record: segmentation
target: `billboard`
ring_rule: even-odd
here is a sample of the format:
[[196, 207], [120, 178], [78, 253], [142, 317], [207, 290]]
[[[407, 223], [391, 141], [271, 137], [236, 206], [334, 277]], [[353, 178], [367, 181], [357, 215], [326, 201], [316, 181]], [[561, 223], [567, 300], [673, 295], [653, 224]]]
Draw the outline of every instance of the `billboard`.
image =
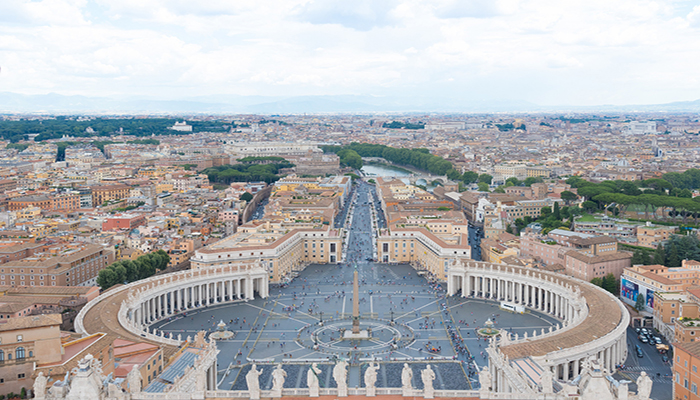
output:
[[637, 284], [628, 280], [623, 278], [621, 281], [621, 291], [620, 295], [632, 301], [635, 301], [639, 291], [639, 288]]
[[654, 291], [650, 290], [647, 289], [646, 294], [646, 307], [653, 309], [654, 305]]

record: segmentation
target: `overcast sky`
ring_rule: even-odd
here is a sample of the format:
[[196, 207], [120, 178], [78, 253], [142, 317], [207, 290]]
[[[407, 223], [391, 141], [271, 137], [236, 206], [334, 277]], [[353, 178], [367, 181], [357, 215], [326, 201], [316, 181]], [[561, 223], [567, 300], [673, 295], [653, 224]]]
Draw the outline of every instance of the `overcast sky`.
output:
[[168, 99], [224, 94], [279, 96], [341, 94], [426, 96], [479, 100], [524, 100], [543, 105], [648, 104], [700, 99], [700, 1], [595, 0], [311, 0], [0, 0], [0, 92], [35, 94], [56, 93], [95, 96], [146, 96]]

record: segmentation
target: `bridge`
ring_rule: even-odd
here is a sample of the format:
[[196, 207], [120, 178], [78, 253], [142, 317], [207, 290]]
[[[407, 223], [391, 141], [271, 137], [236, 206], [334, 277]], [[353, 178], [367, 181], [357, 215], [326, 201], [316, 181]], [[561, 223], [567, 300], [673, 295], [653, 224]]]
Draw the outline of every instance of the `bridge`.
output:
[[[450, 180], [444, 175], [442, 176], [426, 174], [413, 174], [408, 176], [386, 176], [382, 178], [389, 179], [408, 180], [410, 184], [415, 185], [415, 184], [424, 185], [429, 185], [432, 181], [437, 181], [444, 185]], [[420, 182], [421, 180], [426, 182]]]

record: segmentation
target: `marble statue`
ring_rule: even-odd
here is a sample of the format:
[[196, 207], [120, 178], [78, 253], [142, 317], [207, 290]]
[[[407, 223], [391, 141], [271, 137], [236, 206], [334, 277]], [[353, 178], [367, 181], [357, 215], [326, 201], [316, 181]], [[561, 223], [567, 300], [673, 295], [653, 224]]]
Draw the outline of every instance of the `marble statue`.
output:
[[333, 377], [336, 382], [338, 391], [338, 397], [347, 397], [347, 361], [342, 360], [336, 364], [333, 369]]
[[372, 397], [376, 395], [376, 388], [375, 386], [377, 378], [377, 372], [379, 368], [378, 364], [370, 362], [365, 372], [364, 377], [365, 384], [366, 390], [366, 396]]
[[478, 376], [479, 380], [480, 388], [480, 392], [486, 392], [490, 391], [491, 385], [491, 374], [489, 369], [488, 366], [484, 366], [484, 368], [480, 371]]
[[540, 377], [541, 381], [541, 389], [543, 393], [549, 394], [553, 393], [553, 376], [550, 368], [545, 366], [543, 371]]
[[637, 386], [637, 396], [638, 400], [649, 400], [652, 387], [652, 381], [646, 373], [646, 372], [642, 371], [640, 375], [636, 380]]
[[405, 362], [402, 370], [401, 377], [402, 386], [403, 392], [403, 396], [412, 396], [413, 386], [412, 387], [413, 372], [410, 366]]
[[193, 347], [204, 348], [207, 344], [207, 343], [205, 339], [205, 331], [202, 330], [197, 333], [194, 340]]
[[41, 371], [35, 379], [33, 386], [33, 391], [35, 399], [41, 399], [45, 398], [46, 392], [46, 388], [48, 380]]
[[276, 368], [272, 373], [273, 381], [273, 385], [271, 390], [272, 392], [272, 397], [281, 397], [284, 384], [287, 373], [283, 369], [281, 364], [278, 364]]
[[141, 392], [141, 374], [136, 365], [134, 365], [131, 370], [127, 375], [127, 380], [129, 393], [133, 394]]
[[424, 398], [433, 398], [434, 396], [433, 380], [434, 380], [436, 376], [430, 365], [427, 365], [425, 369], [421, 373], [421, 377], [424, 387]]
[[259, 377], [262, 373], [262, 370], [258, 371], [256, 367], [255, 363], [253, 363], [251, 369], [246, 375], [246, 382], [248, 387], [249, 395], [250, 400], [256, 400], [260, 399]]
[[319, 375], [321, 371], [317, 365], [317, 363], [313, 363], [310, 367], [307, 372], [307, 385], [309, 389], [309, 397], [319, 397]]

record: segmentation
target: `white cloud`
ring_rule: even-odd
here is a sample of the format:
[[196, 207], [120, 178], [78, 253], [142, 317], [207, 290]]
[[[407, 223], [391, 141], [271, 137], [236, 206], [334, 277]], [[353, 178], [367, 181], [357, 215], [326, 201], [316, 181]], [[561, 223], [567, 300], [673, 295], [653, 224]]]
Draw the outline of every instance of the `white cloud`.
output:
[[[54, 92], [91, 95], [129, 94], [162, 97], [225, 94], [289, 95], [363, 93], [382, 95], [401, 90], [408, 94], [481, 97], [482, 92], [507, 93], [510, 98], [545, 103], [611, 103], [611, 92], [615, 101], [633, 103], [694, 99], [700, 91], [700, 83], [695, 77], [700, 54], [700, 6], [678, 14], [674, 0], [598, 0], [554, 2], [546, 0], [392, 0], [388, 1], [252, 0], [213, 0], [197, 3], [187, 0], [0, 0], [0, 87], [5, 91], [28, 93]], [[561, 91], [568, 85], [578, 90]]]

